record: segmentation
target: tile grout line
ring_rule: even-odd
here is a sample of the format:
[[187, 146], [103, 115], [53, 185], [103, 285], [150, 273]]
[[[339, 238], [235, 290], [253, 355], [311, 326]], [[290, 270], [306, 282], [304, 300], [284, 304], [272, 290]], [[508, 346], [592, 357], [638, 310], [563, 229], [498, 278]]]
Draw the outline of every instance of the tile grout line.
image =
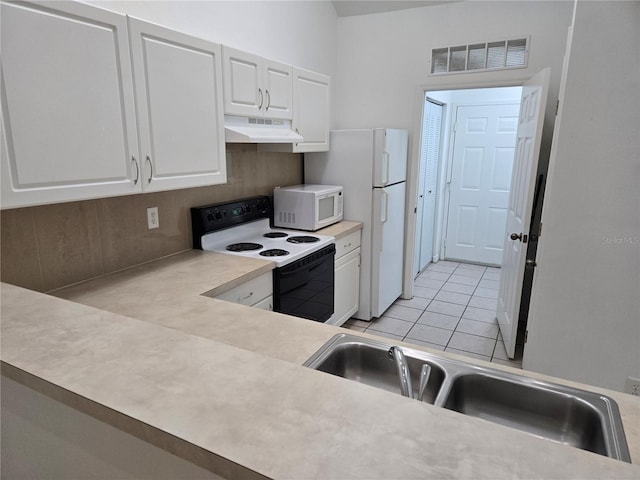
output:
[[[442, 300], [435, 300], [439, 293], [443, 292], [456, 293], [461, 293], [459, 292], [450, 292], [442, 288], [448, 283], [449, 283], [452, 276], [456, 274], [479, 280], [478, 283], [475, 285], [471, 294], [463, 294], [469, 296], [469, 300], [463, 305], [464, 309], [460, 315], [450, 315], [437, 312], [431, 312], [458, 318], [458, 320], [453, 330], [442, 328], [432, 325], [425, 325], [434, 328], [438, 328], [442, 330], [450, 331], [451, 335], [445, 346], [443, 346], [443, 351], [446, 351], [450, 346], [451, 340], [456, 332], [465, 334], [480, 338], [494, 340], [492, 352], [489, 356], [470, 351], [460, 350], [464, 352], [476, 355], [481, 355], [488, 358], [491, 362], [495, 357], [495, 353], [499, 339], [499, 331], [495, 338], [464, 332], [459, 331], [458, 328], [467, 310], [470, 306], [469, 303], [470, 303], [486, 274], [489, 273], [488, 267], [483, 267], [484, 269], [479, 277], [474, 277], [469, 275], [465, 275], [461, 272], [456, 273], [459, 267], [465, 264], [458, 263], [454, 269], [450, 272], [445, 272], [434, 270], [433, 272], [447, 275], [446, 280], [429, 279], [442, 283], [440, 287], [436, 289], [431, 287], [423, 286], [426, 288], [430, 288], [436, 291], [433, 297], [429, 299], [425, 298], [428, 302], [425, 307], [421, 308], [407, 307], [420, 312], [416, 320], [406, 320], [401, 318], [391, 317], [387, 317], [395, 320], [399, 320], [411, 324], [411, 326], [405, 335], [399, 336], [401, 341], [406, 341], [410, 332], [418, 323], [420, 318], [427, 312], [429, 307], [434, 301], [438, 301], [449, 304], [456, 305], [462, 305]], [[483, 323], [492, 324], [495, 322], [484, 322], [484, 321], [467, 318], [467, 320]], [[396, 335], [392, 333], [372, 329], [372, 332], [384, 333], [388, 335]], [[364, 329], [364, 331], [368, 331], [375, 323], [375, 321]], [[492, 310], [480, 307], [472, 307], [477, 309], [490, 311]], [[433, 343], [426, 340], [418, 340], [427, 343]], [[428, 270], [424, 270], [420, 275], [426, 272]], [[487, 297], [477, 297], [480, 298], [489, 298]], [[486, 289], [491, 287], [482, 287]], [[450, 282], [454, 283], [458, 282]]]

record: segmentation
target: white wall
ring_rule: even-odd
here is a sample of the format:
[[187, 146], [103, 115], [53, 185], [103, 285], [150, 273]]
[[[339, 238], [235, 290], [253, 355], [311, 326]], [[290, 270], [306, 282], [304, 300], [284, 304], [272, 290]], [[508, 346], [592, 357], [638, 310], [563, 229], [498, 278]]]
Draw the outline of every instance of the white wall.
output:
[[338, 75], [334, 84], [335, 98], [333, 113], [335, 128], [397, 127], [413, 130], [421, 108], [416, 91], [435, 77], [429, 77], [431, 49], [482, 41], [508, 39], [531, 35], [529, 62], [528, 68], [493, 73], [489, 72], [449, 75], [436, 77], [442, 80], [442, 90], [470, 83], [522, 80], [532, 76], [544, 67], [552, 67], [551, 97], [557, 94], [568, 26], [571, 20], [572, 2], [519, 1], [503, 2], [473, 1], [447, 4], [371, 15], [338, 18]]
[[223, 44], [275, 60], [322, 73], [335, 77], [337, 16], [330, 1], [235, 1], [147, 0], [143, 1], [103, 0], [88, 0], [84, 2], [107, 9], [133, 16], [211, 41]]
[[549, 170], [549, 177], [542, 216], [543, 226], [537, 261], [529, 320], [529, 339], [524, 352], [524, 368], [622, 391], [627, 376], [640, 377], [640, 2], [578, 2], [566, 83], [566, 92], [561, 101]]
[[452, 102], [458, 105], [486, 105], [492, 102], [501, 104], [508, 103], [520, 103], [522, 87], [504, 87], [502, 88], [492, 88], [456, 90], [451, 91], [452, 97]]

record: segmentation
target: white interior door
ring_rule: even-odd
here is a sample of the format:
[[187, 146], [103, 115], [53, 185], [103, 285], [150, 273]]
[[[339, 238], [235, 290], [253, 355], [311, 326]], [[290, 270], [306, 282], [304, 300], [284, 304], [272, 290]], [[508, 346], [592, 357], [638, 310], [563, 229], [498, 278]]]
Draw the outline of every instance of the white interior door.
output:
[[487, 105], [459, 106], [457, 110], [448, 213], [445, 247], [445, 258], [483, 264], [501, 265], [503, 243], [516, 141], [519, 104], [505, 105]]
[[425, 102], [423, 124], [422, 144], [420, 162], [419, 185], [417, 209], [416, 245], [414, 262], [416, 275], [433, 260], [433, 247], [435, 212], [437, 176], [440, 154], [440, 143], [443, 106], [427, 99]]
[[545, 69], [524, 84], [518, 125], [516, 151], [508, 209], [501, 278], [499, 286], [497, 309], [497, 317], [507, 353], [510, 358], [514, 357], [523, 279], [526, 259], [526, 254], [535, 184], [547, 95], [550, 69]]

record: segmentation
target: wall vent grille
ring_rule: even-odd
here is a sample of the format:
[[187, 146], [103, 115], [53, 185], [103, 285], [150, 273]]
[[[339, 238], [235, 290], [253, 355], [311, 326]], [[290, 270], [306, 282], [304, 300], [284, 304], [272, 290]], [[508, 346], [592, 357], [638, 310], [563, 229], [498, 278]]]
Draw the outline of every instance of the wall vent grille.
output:
[[518, 68], [525, 68], [528, 62], [529, 38], [520, 38], [518, 39], [506, 40], [438, 48], [432, 50], [431, 65], [431, 74], [442, 74], [474, 72], [485, 70], [494, 70]]

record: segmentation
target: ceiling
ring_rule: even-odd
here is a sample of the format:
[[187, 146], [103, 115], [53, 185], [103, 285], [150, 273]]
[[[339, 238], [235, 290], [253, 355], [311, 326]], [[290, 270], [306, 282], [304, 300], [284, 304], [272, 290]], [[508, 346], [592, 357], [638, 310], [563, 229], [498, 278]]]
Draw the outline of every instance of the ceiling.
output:
[[450, 3], [453, 1], [461, 1], [459, 0], [441, 0], [437, 1], [433, 0], [429, 1], [413, 0], [392, 0], [388, 1], [382, 0], [331, 0], [337, 13], [338, 17], [343, 17], [378, 13], [399, 10]]

